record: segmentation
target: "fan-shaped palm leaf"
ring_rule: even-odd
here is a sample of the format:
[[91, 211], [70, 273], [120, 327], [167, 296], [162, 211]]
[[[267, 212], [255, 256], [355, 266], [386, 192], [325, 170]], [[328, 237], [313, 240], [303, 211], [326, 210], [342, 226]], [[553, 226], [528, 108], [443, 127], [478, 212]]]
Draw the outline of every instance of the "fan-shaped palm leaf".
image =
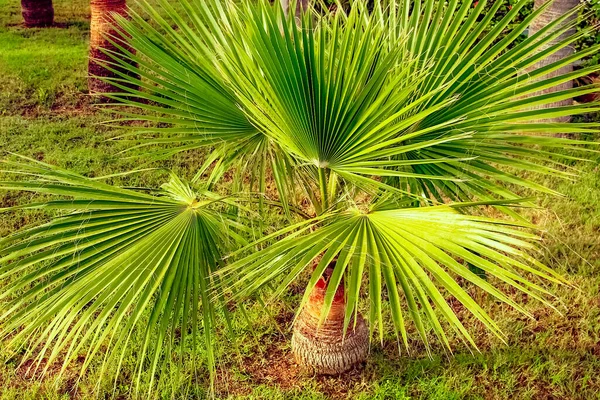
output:
[[[429, 348], [423, 320], [428, 320], [435, 333], [449, 349], [449, 343], [438, 319], [443, 319], [472, 346], [477, 347], [438, 288], [443, 288], [496, 335], [502, 338], [501, 332], [490, 316], [478, 305], [456, 281], [457, 275], [525, 314], [530, 315], [509, 297], [455, 259], [460, 258], [513, 287], [549, 305], [547, 290], [524, 276], [530, 274], [559, 283], [567, 283], [560, 276], [534, 259], [529, 252], [536, 247], [530, 243], [538, 238], [522, 229], [532, 227], [522, 222], [515, 223], [461, 214], [453, 206], [374, 210], [364, 212], [354, 209], [308, 221], [291, 235], [273, 245], [230, 264], [219, 272], [225, 276], [223, 285], [235, 288], [237, 296], [249, 295], [279, 277], [284, 277], [276, 291], [278, 295], [309, 266], [314, 266], [300, 309], [326, 268], [333, 262], [336, 266], [330, 279], [324, 306], [326, 311], [330, 306], [339, 285], [345, 278], [347, 303], [346, 316], [346, 329], [353, 313], [358, 312], [358, 300], [364, 290], [360, 288], [363, 281], [367, 282], [371, 308], [370, 317], [371, 330], [379, 326], [379, 332], [383, 335], [382, 294], [386, 288], [396, 332], [408, 348], [408, 342], [403, 313], [408, 312], [425, 344]], [[312, 228], [317, 228], [308, 235], [297, 236]], [[289, 228], [272, 236], [289, 233]], [[402, 296], [406, 305], [401, 307]]]
[[[598, 132], [598, 124], [545, 123], [542, 118], [591, 112], [598, 110], [598, 104], [579, 105], [541, 110], [527, 109], [533, 105], [550, 104], [560, 99], [572, 98], [574, 92], [597, 92], [598, 88], [593, 86], [583, 87], [573, 90], [541, 94], [541, 90], [598, 70], [597, 65], [562, 76], [547, 75], [568, 64], [597, 52], [598, 48], [578, 53], [568, 59], [560, 59], [545, 68], [533, 71], [528, 69], [538, 61], [569, 45], [587, 32], [583, 31], [554, 43], [557, 37], [572, 28], [577, 21], [568, 19], [579, 10], [575, 9], [568, 15], [562, 16], [539, 32], [515, 45], [515, 40], [525, 31], [533, 19], [546, 10], [542, 6], [507, 33], [504, 29], [513, 21], [526, 3], [520, 2], [497, 24], [486, 35], [480, 36], [500, 6], [497, 1], [486, 14], [482, 14], [487, 2], [479, 2], [473, 11], [468, 1], [457, 9], [458, 1], [451, 1], [447, 6], [438, 2], [424, 2], [422, 9], [416, 1], [410, 20], [406, 20], [405, 3], [399, 3], [398, 18], [404, 16], [405, 20], [418, 34], [409, 36], [410, 48], [434, 66], [420, 90], [424, 93], [443, 85], [447, 88], [420, 107], [427, 108], [458, 94], [458, 101], [425, 118], [421, 125], [430, 126], [457, 118], [462, 121], [453, 125], [454, 129], [474, 132], [473, 136], [446, 143], [436, 144], [417, 153], [411, 152], [403, 157], [410, 159], [438, 159], [442, 157], [464, 158], [470, 156], [472, 160], [456, 164], [441, 163], [411, 166], [413, 172], [425, 174], [466, 177], [464, 182], [429, 181], [424, 179], [391, 179], [391, 185], [412, 186], [413, 190], [428, 192], [440, 200], [443, 196], [456, 200], [467, 200], [474, 196], [482, 198], [514, 198], [519, 197], [494, 182], [501, 181], [551, 193], [551, 190], [502, 167], [568, 177], [575, 172], [561, 162], [561, 150], [585, 143], [579, 141], [545, 136], [544, 134], [587, 132]], [[435, 138], [446, 132], [436, 131], [411, 139], [409, 143]], [[573, 157], [565, 154], [563, 160]]]
[[[238, 224], [211, 206], [218, 202], [232, 203], [210, 192], [196, 192], [175, 176], [155, 195], [119, 188], [32, 160], [26, 163], [3, 162], [7, 172], [22, 176], [24, 180], [0, 182], [0, 189], [21, 190], [64, 196], [70, 198], [22, 206], [27, 209], [39, 208], [63, 211], [63, 215], [39, 227], [29, 228], [0, 240], [0, 280], [6, 280], [0, 299], [8, 302], [0, 317], [0, 337], [7, 338], [15, 345], [27, 344], [26, 358], [32, 356], [38, 360], [34, 367], [45, 373], [55, 360], [62, 360], [63, 371], [74, 358], [86, 355], [80, 370], [85, 371], [97, 354], [109, 344], [106, 360], [112, 360], [120, 366], [135, 329], [143, 330], [143, 347], [138, 349], [137, 381], [139, 385], [142, 372], [149, 370], [153, 378], [160, 364], [171, 358], [171, 349], [178, 343], [195, 349], [198, 333], [202, 331], [209, 368], [214, 368], [212, 331], [217, 304], [209, 300], [212, 283], [209, 275], [218, 268], [222, 252], [231, 240], [242, 241], [236, 233]], [[118, 374], [119, 367], [111, 373]]]

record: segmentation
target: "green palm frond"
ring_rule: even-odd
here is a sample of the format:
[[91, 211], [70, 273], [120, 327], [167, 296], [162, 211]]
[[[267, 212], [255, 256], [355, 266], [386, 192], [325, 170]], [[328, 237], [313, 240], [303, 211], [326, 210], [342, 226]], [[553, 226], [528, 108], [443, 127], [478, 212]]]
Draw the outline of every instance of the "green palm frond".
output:
[[214, 314], [222, 307], [209, 299], [212, 283], [210, 276], [218, 267], [228, 242], [243, 241], [235, 232], [239, 230], [238, 224], [213, 207], [218, 202], [232, 202], [207, 191], [196, 192], [175, 176], [155, 195], [116, 187], [32, 160], [26, 163], [5, 161], [6, 172], [21, 176], [22, 180], [0, 181], [0, 190], [20, 190], [57, 195], [68, 198], [21, 206], [28, 209], [60, 210], [62, 215], [43, 225], [23, 230], [0, 240], [0, 280], [5, 282], [0, 299], [8, 303], [0, 316], [0, 338], [8, 339], [15, 348], [26, 346], [24, 360], [34, 356], [36, 371], [45, 373], [55, 361], [61, 360], [63, 373], [71, 361], [84, 354], [85, 360], [81, 366], [82, 374], [100, 352], [107, 352], [102, 369], [110, 359], [119, 366], [111, 372], [117, 376], [126, 351], [132, 346], [132, 332], [141, 330], [144, 340], [137, 352], [136, 391], [143, 373], [151, 372], [151, 381], [177, 346], [194, 349], [203, 342], [210, 370], [214, 368]]
[[[427, 117], [421, 122], [421, 126], [432, 126], [459, 118], [461, 122], [451, 125], [458, 131], [474, 132], [472, 136], [450, 142], [437, 144], [420, 151], [406, 153], [402, 159], [437, 160], [444, 157], [461, 158], [473, 157], [464, 162], [415, 165], [409, 168], [415, 173], [466, 178], [462, 182], [432, 181], [425, 179], [387, 179], [390, 184], [414, 191], [422, 191], [440, 200], [445, 197], [458, 201], [466, 201], [475, 197], [482, 199], [499, 198], [510, 199], [519, 197], [506, 188], [506, 184], [514, 184], [534, 190], [555, 194], [552, 190], [509, 170], [524, 171], [572, 178], [577, 172], [563, 162], [573, 157], [563, 152], [591, 143], [549, 136], [564, 133], [598, 133], [599, 124], [557, 123], [543, 122], [545, 118], [596, 112], [600, 104], [580, 104], [567, 107], [552, 107], [545, 109], [532, 109], [533, 106], [548, 105], [560, 100], [573, 97], [575, 92], [598, 92], [598, 87], [590, 86], [542, 94], [542, 90], [599, 70], [598, 65], [559, 76], [547, 75], [563, 67], [599, 51], [600, 47], [577, 53], [566, 59], [558, 59], [546, 67], [535, 70], [529, 69], [537, 62], [570, 45], [587, 32], [579, 32], [553, 43], [574, 27], [577, 19], [569, 19], [578, 12], [578, 8], [548, 24], [544, 29], [516, 44], [533, 19], [544, 13], [550, 3], [536, 10], [507, 33], [504, 29], [514, 21], [527, 2], [519, 2], [487, 34], [481, 35], [502, 3], [498, 1], [483, 15], [487, 1], [480, 1], [473, 10], [471, 2], [463, 2], [460, 8], [456, 0], [448, 3], [425, 1], [422, 8], [417, 1], [410, 19], [406, 19], [405, 3], [399, 3], [398, 17], [405, 15], [404, 23], [412, 27], [418, 34], [409, 36], [409, 47], [425, 61], [432, 62], [433, 66], [420, 90], [424, 94], [437, 87], [446, 86], [443, 90], [421, 106], [426, 109], [452, 97], [459, 96], [453, 104]], [[411, 139], [408, 143], [432, 139], [448, 133], [436, 129], [429, 134]]]
[[[489, 276], [550, 306], [550, 293], [535, 281], [534, 277], [565, 284], [565, 280], [531, 256], [537, 236], [526, 231], [533, 226], [522, 222], [511, 222], [461, 214], [454, 207], [446, 206], [361, 211], [356, 209], [328, 215], [295, 227], [294, 233], [272, 245], [232, 263], [220, 270], [224, 286], [235, 289], [235, 296], [250, 295], [277, 279], [281, 282], [275, 291], [275, 296], [279, 294], [307, 268], [314, 267], [300, 307], [306, 302], [311, 291], [327, 267], [334, 262], [335, 267], [327, 288], [324, 309], [328, 310], [340, 283], [344, 280], [347, 305], [346, 314], [346, 329], [352, 318], [352, 314], [358, 312], [358, 300], [366, 294], [370, 300], [370, 324], [372, 332], [376, 327], [383, 336], [382, 300], [388, 300], [396, 333], [408, 349], [406, 314], [412, 319], [428, 350], [429, 342], [425, 326], [429, 326], [441, 341], [450, 349], [450, 345], [440, 321], [444, 321], [471, 345], [476, 348], [476, 344], [448, 304], [448, 295], [455, 298], [493, 333], [502, 339], [502, 333], [491, 317], [477, 304], [457, 281], [457, 277], [464, 279], [500, 301], [531, 317], [529, 313], [508, 296], [457, 259], [482, 269]], [[272, 235], [290, 234], [290, 227]], [[311, 233], [302, 235], [313, 228]]]
[[[152, 66], [153, 75], [168, 77], [200, 76], [205, 81], [197, 87], [216, 87], [236, 111], [229, 119], [248, 128], [224, 133], [195, 117], [191, 130], [186, 112], [196, 116], [195, 108], [190, 108], [188, 96], [169, 96], [158, 79], [145, 79], [142, 92], [122, 86], [125, 93], [113, 97], [152, 113], [152, 119], [170, 126], [153, 130], [159, 137], [141, 140], [143, 144], [171, 144], [172, 151], [211, 146], [219, 140], [225, 143], [254, 135], [265, 135], [271, 143], [255, 159], [268, 157], [264, 152], [285, 152], [295, 163], [330, 169], [341, 179], [363, 186], [372, 186], [439, 202], [445, 198], [460, 201], [519, 198], [506, 185], [516, 185], [553, 194], [551, 189], [510, 171], [514, 169], [571, 178], [576, 172], [563, 162], [573, 156], [560, 157], [565, 149], [586, 147], [587, 142], [549, 136], [558, 133], [598, 133], [598, 124], [544, 123], [541, 119], [597, 111], [600, 105], [593, 103], [534, 110], [530, 107], [550, 104], [558, 100], [599, 90], [591, 85], [542, 95], [541, 90], [598, 70], [597, 65], [562, 76], [548, 77], [550, 72], [600, 50], [599, 45], [535, 71], [528, 70], [532, 65], [575, 41], [584, 31], [548, 45], [573, 25], [565, 15], [531, 37], [514, 44], [533, 19], [545, 10], [544, 6], [506, 33], [524, 2], [518, 4], [496, 25], [483, 35], [500, 3], [496, 3], [488, 14], [482, 15], [486, 2], [441, 3], [430, 0], [421, 2], [377, 1], [370, 12], [363, 1], [355, 1], [349, 12], [342, 7], [321, 17], [308, 11], [299, 23], [285, 16], [278, 4], [261, 1], [182, 3], [187, 15], [180, 14], [166, 2], [160, 2], [165, 19], [160, 18], [155, 29], [135, 13], [131, 22], [121, 20], [122, 33], [133, 37], [132, 47], [138, 52], [130, 58]], [[129, 99], [147, 90], [161, 92], [151, 107]], [[169, 81], [169, 88], [185, 90], [196, 84]], [[281, 169], [279, 189], [284, 190], [286, 174]], [[143, 8], [156, 18], [159, 13], [146, 4]], [[128, 118], [148, 119], [145, 115], [126, 114]], [[204, 107], [213, 103], [198, 96]], [[177, 70], [169, 67], [177, 59]], [[120, 79], [131, 81], [124, 73]]]

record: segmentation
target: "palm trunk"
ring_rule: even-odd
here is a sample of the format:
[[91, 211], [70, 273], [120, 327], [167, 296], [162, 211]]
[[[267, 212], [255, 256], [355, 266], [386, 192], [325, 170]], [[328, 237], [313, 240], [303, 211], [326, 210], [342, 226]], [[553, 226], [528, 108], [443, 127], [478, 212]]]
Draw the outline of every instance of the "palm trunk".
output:
[[328, 278], [333, 270], [329, 268], [310, 294], [309, 300], [295, 321], [292, 339], [292, 351], [297, 362], [302, 366], [312, 368], [315, 373], [332, 375], [343, 373], [366, 359], [369, 346], [369, 333], [364, 319], [359, 314], [355, 324], [351, 320], [345, 338], [343, 332], [345, 309], [346, 304], [343, 284], [340, 284], [335, 295], [330, 311], [324, 322], [318, 326], [321, 317]]
[[[596, 73], [592, 73], [584, 77], [578, 79], [579, 82], [579, 86], [596, 85], [600, 88], [600, 74]], [[600, 92], [590, 93], [576, 97], [575, 96], [575, 100], [580, 103], [588, 103], [598, 101], [600, 101]]]
[[[555, 0], [546, 11], [533, 21], [530, 27], [530, 35], [534, 34], [554, 20], [570, 11], [579, 4], [579, 0]], [[573, 54], [574, 49], [571, 45], [563, 48], [555, 53], [534, 65], [530, 70], [541, 68]], [[536, 93], [535, 95], [560, 91], [571, 89], [574, 86], [572, 80]], [[543, 77], [545, 79], [566, 74], [573, 71], [573, 65], [569, 64]], [[559, 102], [538, 106], [530, 107], [534, 109], [549, 108], [563, 106], [567, 106], [572, 104], [572, 99], [567, 99]], [[543, 122], [570, 122], [570, 116], [563, 117], [548, 119], [544, 119]], [[558, 38], [545, 47], [549, 47], [575, 32], [569, 31]], [[535, 0], [534, 7], [537, 9], [547, 1], [545, 0]]]
[[[107, 50], [113, 52], [122, 53], [116, 45], [112, 44], [109, 38], [130, 51], [133, 50], [126, 44], [126, 39], [119, 35], [117, 31], [114, 27], [115, 22], [114, 15], [118, 14], [125, 17], [127, 16], [127, 11], [126, 0], [90, 0], [91, 13], [90, 40], [90, 46], [88, 70], [88, 85], [90, 94], [99, 94], [119, 92], [124, 91], [99, 78], [113, 77], [117, 77], [117, 74], [105, 68], [102, 64], [106, 64], [114, 61], [110, 56], [104, 53], [101, 49]], [[123, 73], [132, 74], [120, 67], [111, 65], [111, 67]]]
[[23, 19], [26, 27], [43, 27], [53, 25], [54, 11], [52, 3], [52, 0], [21, 0], [21, 6]]

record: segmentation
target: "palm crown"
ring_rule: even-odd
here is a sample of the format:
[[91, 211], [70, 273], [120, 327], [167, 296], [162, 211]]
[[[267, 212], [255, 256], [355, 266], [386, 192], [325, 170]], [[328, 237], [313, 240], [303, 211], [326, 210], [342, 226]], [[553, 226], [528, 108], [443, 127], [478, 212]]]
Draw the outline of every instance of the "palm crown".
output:
[[[142, 3], [153, 23], [132, 11], [130, 20], [119, 18], [120, 37], [128, 37], [127, 47], [114, 38], [114, 43], [127, 56], [105, 66], [121, 76], [110, 82], [123, 90], [110, 96], [119, 102], [122, 119], [150, 122], [125, 135], [148, 148], [152, 160], [190, 149], [211, 149], [190, 185], [176, 177], [156, 195], [111, 186], [37, 162], [5, 162], [8, 170], [23, 175], [26, 180], [0, 182], [1, 188], [37, 191], [74, 198], [27, 206], [73, 210], [41, 227], [18, 232], [0, 242], [0, 277], [15, 276], [1, 297], [13, 299], [1, 318], [3, 336], [25, 325], [12, 342], [28, 341], [31, 352], [42, 344], [40, 360], [67, 352], [65, 365], [88, 343], [91, 357], [108, 341], [113, 357], [122, 357], [134, 328], [146, 331], [138, 378], [149, 356], [153, 372], [164, 358], [163, 344], [173, 345], [176, 327], [203, 331], [207, 349], [214, 345], [212, 326], [222, 303], [250, 296], [268, 286], [278, 295], [307, 268], [313, 267], [301, 308], [327, 267], [333, 268], [324, 303], [324, 319], [340, 284], [345, 281], [345, 331], [354, 320], [361, 295], [369, 296], [369, 327], [383, 336], [383, 302], [389, 302], [394, 331], [408, 347], [407, 315], [428, 348], [430, 330], [449, 348], [444, 323], [475, 348], [475, 343], [444, 298], [450, 294], [496, 335], [503, 336], [492, 319], [455, 280], [458, 276], [526, 314], [521, 306], [466, 264], [470, 264], [510, 286], [550, 305], [549, 294], [537, 278], [566, 283], [561, 277], [531, 257], [537, 237], [512, 205], [531, 205], [531, 199], [521, 199], [522, 189], [555, 193], [535, 181], [536, 174], [554, 174], [571, 179], [577, 172], [564, 161], [577, 158], [570, 149], [581, 149], [585, 157], [588, 142], [554, 136], [561, 133], [597, 133], [597, 123], [548, 123], [547, 118], [598, 111], [595, 103], [540, 109], [531, 108], [599, 90], [592, 86], [551, 93], [540, 91], [599, 69], [595, 66], [552, 78], [548, 74], [599, 49], [598, 45], [532, 72], [527, 68], [577, 39], [583, 32], [556, 41], [574, 25], [567, 14], [525, 40], [521, 35], [543, 7], [506, 32], [524, 2], [518, 3], [495, 27], [489, 22], [502, 3], [497, 1], [484, 16], [485, 2], [377, 1], [371, 9], [363, 1], [353, 1], [350, 10], [313, 7], [298, 18], [286, 16], [280, 6], [263, 0], [181, 2], [178, 10], [165, 0], [160, 11]], [[271, 204], [283, 208], [290, 225], [247, 245], [252, 225], [244, 224], [241, 202], [210, 192], [227, 172], [234, 174], [227, 191], [258, 193], [248, 207], [264, 215]], [[481, 204], [496, 207], [508, 217], [500, 219], [468, 214]], [[266, 195], [266, 180], [273, 180], [277, 194]]]

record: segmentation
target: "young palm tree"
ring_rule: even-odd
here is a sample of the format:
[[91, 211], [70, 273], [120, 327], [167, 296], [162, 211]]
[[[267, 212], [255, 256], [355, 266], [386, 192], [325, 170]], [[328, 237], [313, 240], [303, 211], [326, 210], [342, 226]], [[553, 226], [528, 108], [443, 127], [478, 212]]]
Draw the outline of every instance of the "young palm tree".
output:
[[24, 21], [26, 27], [44, 27], [52, 25], [54, 17], [54, 12], [52, 0], [21, 0], [21, 8]]
[[[10, 336], [12, 345], [23, 345], [47, 364], [61, 356], [65, 364], [88, 348], [82, 372], [104, 347], [103, 367], [116, 359], [115, 376], [136, 329], [143, 329], [145, 341], [138, 355], [138, 384], [147, 368], [153, 380], [175, 344], [187, 345], [177, 332], [193, 335], [202, 327], [206, 350], [215, 343], [213, 327], [224, 302], [237, 302], [265, 292], [277, 297], [293, 282], [307, 275], [306, 291], [299, 305], [292, 344], [297, 360], [323, 373], [341, 373], [367, 356], [367, 333], [383, 341], [385, 309], [389, 309], [395, 335], [408, 348], [409, 318], [429, 353], [433, 336], [450, 348], [446, 326], [473, 348], [477, 345], [446, 300], [454, 297], [498, 338], [504, 337], [491, 317], [457, 281], [469, 282], [499, 301], [529, 315], [505, 290], [517, 290], [552, 307], [551, 296], [541, 281], [568, 282], [533, 257], [538, 237], [516, 208], [533, 204], [523, 193], [556, 193], [535, 180], [544, 173], [571, 179], [577, 175], [570, 161], [585, 158], [592, 143], [553, 136], [557, 133], [598, 133], [598, 123], [543, 123], [540, 119], [598, 111], [598, 103], [530, 110], [532, 106], [599, 91], [595, 85], [543, 94], [539, 91], [600, 69], [596, 66], [551, 78], [541, 78], [573, 61], [598, 51], [598, 45], [523, 76], [529, 67], [565, 47], [587, 32], [579, 32], [546, 49], [546, 45], [573, 26], [568, 13], [524, 41], [516, 41], [546, 4], [509, 32], [504, 32], [523, 6], [521, 2], [483, 36], [501, 1], [484, 16], [485, 2], [383, 1], [368, 9], [362, 0], [323, 15], [308, 9], [299, 20], [285, 13], [278, 1], [180, 1], [180, 12], [165, 0], [158, 11], [145, 3], [147, 18], [131, 12], [131, 20], [119, 18], [118, 36], [129, 38], [127, 46], [113, 42], [119, 55], [104, 64], [118, 76], [106, 81], [122, 92], [107, 95], [126, 107], [118, 110], [125, 120], [140, 121], [126, 137], [139, 141], [152, 160], [190, 149], [206, 149], [206, 158], [189, 185], [176, 178], [157, 195], [112, 186], [37, 162], [7, 162], [8, 169], [25, 179], [0, 183], [1, 188], [28, 190], [73, 198], [26, 206], [75, 211], [42, 226], [18, 232], [0, 242], [0, 279], [10, 278], [0, 298], [10, 305], [0, 316], [2, 337]], [[246, 224], [243, 217], [253, 210], [264, 218], [277, 206], [290, 223], [243, 246], [244, 238], [265, 233], [264, 223]], [[496, 219], [482, 215], [483, 206], [498, 208], [506, 217]], [[236, 203], [207, 191], [217, 189], [241, 196]], [[366, 297], [369, 307], [366, 321], [359, 312]], [[214, 368], [214, 355], [208, 350], [208, 368]], [[267, 180], [274, 182], [276, 193], [267, 192]]]

